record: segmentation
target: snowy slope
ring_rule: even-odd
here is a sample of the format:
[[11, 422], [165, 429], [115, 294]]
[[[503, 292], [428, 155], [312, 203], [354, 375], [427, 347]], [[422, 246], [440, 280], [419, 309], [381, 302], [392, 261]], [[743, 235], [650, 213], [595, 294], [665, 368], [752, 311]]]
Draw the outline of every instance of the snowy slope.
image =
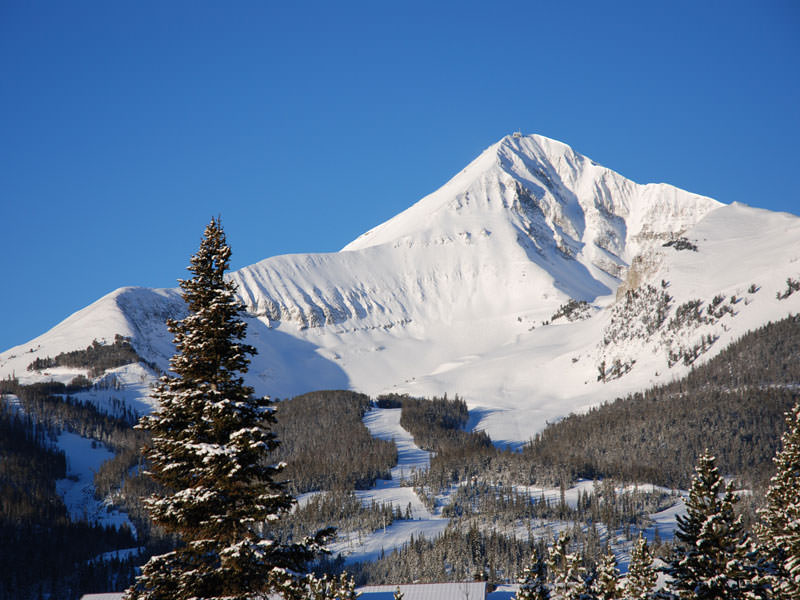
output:
[[457, 321], [558, 306], [558, 301], [569, 297], [590, 300], [614, 290], [631, 258], [658, 241], [666, 241], [720, 205], [715, 201], [663, 185], [640, 186], [572, 151], [568, 146], [539, 136], [507, 137], [490, 147], [447, 184], [397, 216], [360, 237], [338, 253], [273, 257], [233, 274], [250, 311], [270, 323], [294, 323], [303, 328], [350, 323], [355, 327], [394, 327], [410, 320]]
[[[421, 395], [457, 393], [468, 401], [476, 428], [485, 429], [499, 443], [518, 444], [527, 440], [549, 420], [627, 392], [679, 376], [751, 328], [800, 310], [800, 292], [778, 301], [787, 277], [800, 278], [800, 218], [736, 205], [729, 206], [664, 184], [639, 185], [546, 137], [514, 135], [493, 144], [448, 183], [397, 216], [367, 232], [336, 253], [289, 255], [270, 258], [230, 274], [249, 312], [248, 341], [259, 349], [247, 377], [258, 392], [283, 397], [315, 389], [350, 388], [373, 394], [391, 391]], [[182, 315], [183, 307], [177, 291], [125, 288], [113, 292], [29, 343], [0, 354], [0, 376], [15, 374], [24, 381], [52, 378], [68, 381], [77, 371], [31, 372], [25, 369], [34, 359], [88, 346], [94, 339], [112, 341], [116, 333], [131, 337], [139, 355], [165, 369], [172, 350], [163, 319]], [[146, 395], [147, 370], [124, 369], [129, 396]], [[552, 318], [570, 298], [587, 302], [580, 319]], [[701, 318], [686, 321], [687, 303], [694, 300]]]
[[[169, 318], [181, 318], [185, 313], [185, 306], [177, 290], [125, 287], [110, 293], [69, 317], [44, 334], [28, 342], [0, 354], [0, 372], [3, 377], [15, 376], [23, 384], [44, 380], [52, 380], [68, 383], [77, 375], [88, 375], [87, 370], [61, 367], [40, 371], [31, 371], [27, 369], [36, 358], [54, 357], [61, 353], [87, 348], [96, 340], [101, 343], [113, 343], [116, 334], [132, 338], [139, 355], [163, 369], [168, 368], [168, 361], [174, 350], [165, 322]], [[114, 375], [122, 386], [121, 390], [95, 390], [85, 393], [82, 398], [102, 405], [114, 398], [124, 401], [140, 414], [149, 411], [152, 404], [147, 395], [155, 374], [143, 365], [130, 365], [115, 370]]]
[[57, 481], [57, 491], [63, 499], [72, 520], [77, 521], [85, 520], [89, 522], [118, 527], [127, 524], [135, 533], [135, 528], [126, 515], [105, 505], [94, 497], [93, 477], [103, 463], [113, 458], [114, 453], [90, 439], [65, 431], [60, 434], [57, 440], [57, 447], [65, 452], [68, 459], [68, 477]]

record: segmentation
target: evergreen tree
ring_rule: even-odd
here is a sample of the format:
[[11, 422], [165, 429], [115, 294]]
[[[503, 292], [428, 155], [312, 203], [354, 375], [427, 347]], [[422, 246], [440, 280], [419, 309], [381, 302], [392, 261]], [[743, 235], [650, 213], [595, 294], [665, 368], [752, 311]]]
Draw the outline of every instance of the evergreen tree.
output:
[[786, 417], [787, 429], [781, 438], [782, 446], [775, 458], [776, 474], [772, 477], [766, 496], [766, 507], [760, 512], [763, 524], [759, 532], [767, 556], [775, 565], [775, 573], [770, 577], [775, 598], [790, 599], [800, 598], [800, 401]]
[[735, 515], [734, 506], [738, 499], [733, 490], [732, 484], [725, 486], [716, 466], [714, 457], [706, 451], [699, 458], [686, 506], [687, 516], [677, 516], [678, 528], [676, 536], [680, 542], [666, 570], [672, 577], [671, 587], [681, 599], [714, 600], [758, 597], [758, 587], [754, 581], [756, 572], [748, 557], [752, 548], [739, 517]]
[[519, 589], [515, 596], [515, 600], [549, 600], [550, 596], [546, 581], [546, 567], [543, 561], [534, 548], [528, 565], [524, 567], [523, 574], [518, 578]]
[[548, 580], [551, 585], [551, 598], [554, 600], [561, 600], [566, 598], [568, 586], [568, 578], [567, 573], [569, 569], [568, 562], [570, 558], [568, 545], [569, 541], [569, 536], [565, 535], [556, 535], [553, 545], [548, 548], [547, 565]]
[[624, 591], [624, 598], [631, 600], [646, 600], [652, 591], [657, 581], [657, 575], [652, 566], [653, 556], [645, 538], [640, 534], [632, 550], [627, 576], [623, 587]]
[[548, 574], [551, 584], [551, 600], [589, 600], [594, 598], [591, 590], [593, 579], [582, 565], [578, 554], [574, 552], [569, 552], [569, 535], [556, 536], [554, 543], [548, 550], [547, 566]]
[[179, 281], [189, 313], [182, 321], [168, 320], [168, 329], [173, 333], [176, 352], [170, 363], [175, 376], [163, 376], [153, 393], [160, 407], [137, 426], [150, 431], [153, 443], [145, 451], [150, 475], [165, 491], [144, 500], [152, 521], [182, 540], [176, 550], [150, 559], [128, 594], [129, 599], [253, 598], [273, 592], [290, 596], [296, 574], [320, 547], [328, 531], [298, 543], [281, 543], [273, 537], [269, 524], [289, 510], [294, 500], [275, 479], [282, 467], [268, 464], [268, 454], [280, 444], [270, 428], [275, 421], [270, 398], [258, 398], [242, 380], [255, 349], [244, 343], [246, 326], [241, 317], [244, 308], [236, 298], [234, 284], [224, 278], [231, 254], [218, 218], [207, 225], [201, 244], [188, 269], [194, 277]]
[[622, 597], [622, 591], [619, 582], [620, 575], [616, 565], [616, 559], [613, 553], [609, 550], [602, 558], [597, 568], [596, 576], [594, 580], [593, 587], [594, 594], [598, 600], [616, 600]]
[[567, 576], [567, 600], [597, 600], [597, 596], [594, 591], [597, 580], [597, 572], [594, 568], [588, 569], [581, 564], [581, 557], [577, 554], [572, 554], [569, 563], [569, 569]]
[[356, 600], [357, 596], [355, 589], [355, 582], [352, 577], [343, 572], [338, 578], [325, 575], [319, 578], [312, 574], [309, 574], [302, 579], [299, 585], [294, 586], [290, 593], [285, 595], [296, 600]]

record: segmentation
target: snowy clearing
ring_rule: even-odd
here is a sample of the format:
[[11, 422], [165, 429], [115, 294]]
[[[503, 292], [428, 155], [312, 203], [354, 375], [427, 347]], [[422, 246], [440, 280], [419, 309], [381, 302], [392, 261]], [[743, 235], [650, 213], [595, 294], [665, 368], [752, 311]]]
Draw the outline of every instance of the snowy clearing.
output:
[[58, 437], [57, 446], [64, 451], [67, 457], [67, 478], [57, 481], [57, 491], [63, 498], [72, 520], [77, 521], [83, 520], [108, 526], [119, 527], [126, 523], [135, 533], [135, 528], [125, 513], [112, 509], [101, 501], [95, 500], [93, 478], [102, 463], [114, 457], [112, 452], [94, 440], [68, 432], [62, 432]]

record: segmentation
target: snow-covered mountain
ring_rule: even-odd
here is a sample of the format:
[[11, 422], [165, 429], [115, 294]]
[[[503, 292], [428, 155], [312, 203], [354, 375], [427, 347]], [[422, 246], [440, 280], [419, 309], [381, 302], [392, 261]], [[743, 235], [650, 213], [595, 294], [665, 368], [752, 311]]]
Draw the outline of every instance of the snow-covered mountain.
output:
[[[314, 389], [351, 388], [369, 393], [458, 394], [468, 401], [477, 427], [486, 429], [497, 442], [525, 442], [550, 419], [684, 373], [694, 363], [707, 359], [745, 331], [800, 310], [800, 293], [788, 294], [786, 279], [800, 280], [800, 217], [735, 205], [728, 205], [663, 184], [639, 185], [577, 153], [565, 144], [539, 136], [514, 135], [493, 144], [444, 186], [335, 253], [287, 255], [270, 258], [230, 274], [249, 312], [249, 341], [259, 349], [248, 376], [258, 392], [283, 397]], [[173, 348], [163, 320], [182, 315], [183, 305], [177, 291], [124, 288], [107, 295], [33, 341], [0, 354], [0, 377], [14, 374], [24, 381], [53, 378], [69, 381], [77, 370], [27, 371], [32, 360], [88, 346], [94, 339], [112, 341], [116, 333], [131, 337], [139, 355], [165, 369]], [[131, 401], [146, 402], [146, 384], [153, 372], [143, 367], [121, 369], [119, 376]]]

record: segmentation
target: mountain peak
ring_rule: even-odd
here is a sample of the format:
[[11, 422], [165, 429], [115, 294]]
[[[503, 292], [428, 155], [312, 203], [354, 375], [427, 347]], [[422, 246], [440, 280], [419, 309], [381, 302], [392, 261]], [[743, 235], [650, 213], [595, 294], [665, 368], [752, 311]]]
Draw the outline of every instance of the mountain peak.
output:
[[524, 244], [531, 244], [539, 254], [551, 246], [569, 258], [577, 258], [591, 270], [595, 267], [617, 279], [633, 257], [654, 243], [671, 239], [699, 221], [706, 213], [722, 205], [716, 201], [663, 184], [640, 185], [576, 152], [566, 144], [540, 135], [515, 133], [504, 137], [490, 146], [442, 187], [391, 219], [372, 229], [344, 247], [342, 251], [352, 251], [406, 240], [421, 243], [466, 236], [472, 238], [488, 230], [507, 229]]
[[538, 154], [549, 156], [557, 156], [569, 153], [576, 154], [574, 150], [566, 143], [538, 134], [524, 134], [520, 132], [516, 132], [505, 136], [489, 148], [496, 148], [498, 149], [506, 147], [531, 155]]
[[524, 136], [513, 134], [502, 138], [488, 147], [440, 188], [389, 220], [365, 233], [344, 247], [343, 251], [358, 250], [391, 242], [400, 238], [417, 235], [427, 230], [447, 228], [445, 221], [451, 219], [446, 215], [454, 211], [462, 213], [471, 199], [496, 197], [501, 189], [512, 183], [514, 164], [532, 160], [546, 165], [549, 161], [545, 148], [554, 143], [569, 149], [566, 145], [536, 135]]

